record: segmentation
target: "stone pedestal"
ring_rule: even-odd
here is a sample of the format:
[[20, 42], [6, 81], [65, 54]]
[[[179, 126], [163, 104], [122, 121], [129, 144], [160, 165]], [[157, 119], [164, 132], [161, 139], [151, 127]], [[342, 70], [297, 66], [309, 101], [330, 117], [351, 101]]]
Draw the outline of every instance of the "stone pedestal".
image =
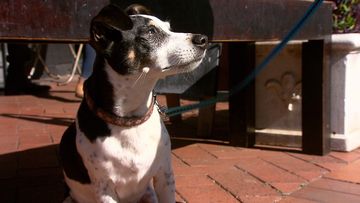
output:
[[360, 146], [360, 34], [357, 34], [337, 34], [332, 36], [331, 70], [331, 123], [332, 139], [331, 146], [333, 150], [350, 151]]

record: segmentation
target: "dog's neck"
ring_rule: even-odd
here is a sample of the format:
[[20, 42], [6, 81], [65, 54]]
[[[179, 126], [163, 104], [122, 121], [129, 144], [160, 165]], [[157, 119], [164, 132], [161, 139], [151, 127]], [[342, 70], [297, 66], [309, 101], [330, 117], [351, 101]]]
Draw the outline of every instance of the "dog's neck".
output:
[[94, 73], [89, 82], [92, 87], [95, 91], [91, 95], [96, 105], [104, 110], [112, 113], [117, 116], [126, 118], [137, 117], [143, 117], [148, 111], [153, 103], [152, 101], [153, 97], [152, 91], [158, 78], [150, 77], [145, 72], [128, 75], [122, 75], [113, 70], [104, 60], [102, 69], [94, 69]]
[[119, 116], [124, 117], [139, 117], [144, 115], [148, 110], [150, 106], [152, 99], [152, 91], [156, 83], [156, 79], [147, 77], [147, 73], [140, 73], [132, 75], [123, 76], [118, 74], [109, 66], [107, 66], [106, 71], [108, 75], [109, 82], [113, 85], [114, 105], [114, 113]]

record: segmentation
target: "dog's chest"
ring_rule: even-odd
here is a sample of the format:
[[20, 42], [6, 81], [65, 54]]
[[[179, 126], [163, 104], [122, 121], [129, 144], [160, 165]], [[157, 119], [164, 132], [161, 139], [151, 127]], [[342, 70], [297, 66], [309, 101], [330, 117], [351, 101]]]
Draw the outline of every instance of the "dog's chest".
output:
[[111, 136], [99, 138], [92, 142], [87, 139], [84, 134], [79, 133], [77, 137], [77, 147], [90, 174], [90, 176], [95, 176], [94, 178], [98, 180], [105, 179], [109, 179], [117, 185], [127, 185], [132, 184], [137, 185], [141, 182], [147, 179], [157, 170], [158, 163], [160, 160], [157, 156], [158, 152], [164, 148], [167, 135], [160, 122], [153, 122], [153, 119], [149, 119], [146, 123], [132, 128], [125, 128], [109, 125]]

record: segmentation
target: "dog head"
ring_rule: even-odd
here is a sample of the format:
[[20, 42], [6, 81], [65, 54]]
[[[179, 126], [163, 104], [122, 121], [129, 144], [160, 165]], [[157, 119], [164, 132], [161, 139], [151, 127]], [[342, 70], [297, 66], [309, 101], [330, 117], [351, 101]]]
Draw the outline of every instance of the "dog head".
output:
[[113, 69], [118, 73], [123, 75], [140, 73], [145, 67], [151, 73], [156, 73], [163, 76], [192, 70], [200, 64], [205, 54], [208, 42], [207, 36], [197, 34], [172, 32], [169, 23], [161, 20], [153, 16], [145, 14], [141, 11], [149, 12], [136, 6], [126, 10], [132, 15], [126, 14], [123, 10], [114, 5], [109, 5], [102, 9], [97, 16], [94, 17], [91, 24], [91, 32], [90, 43], [95, 49], [98, 55], [102, 56]]

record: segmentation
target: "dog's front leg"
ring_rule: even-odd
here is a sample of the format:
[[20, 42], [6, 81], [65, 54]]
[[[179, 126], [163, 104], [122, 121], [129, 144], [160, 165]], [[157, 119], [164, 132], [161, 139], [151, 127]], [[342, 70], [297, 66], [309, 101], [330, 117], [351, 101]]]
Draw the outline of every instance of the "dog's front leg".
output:
[[173, 173], [171, 165], [171, 158], [169, 157], [166, 162], [166, 163], [163, 168], [162, 166], [154, 178], [154, 187], [158, 197], [159, 203], [175, 203], [175, 182]]

